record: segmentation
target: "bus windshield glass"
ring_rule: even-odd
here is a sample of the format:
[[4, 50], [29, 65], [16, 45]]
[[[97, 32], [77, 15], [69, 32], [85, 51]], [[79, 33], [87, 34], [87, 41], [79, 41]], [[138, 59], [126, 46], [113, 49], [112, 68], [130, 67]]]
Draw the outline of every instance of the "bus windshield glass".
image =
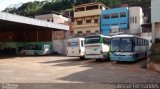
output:
[[77, 47], [78, 45], [78, 40], [76, 41], [70, 41], [68, 42], [68, 46], [73, 47]]
[[132, 50], [132, 42], [131, 38], [112, 38], [111, 43], [111, 51], [122, 52], [131, 52]]
[[86, 37], [85, 40], [85, 44], [89, 44], [100, 43], [100, 36], [89, 36], [91, 37]]

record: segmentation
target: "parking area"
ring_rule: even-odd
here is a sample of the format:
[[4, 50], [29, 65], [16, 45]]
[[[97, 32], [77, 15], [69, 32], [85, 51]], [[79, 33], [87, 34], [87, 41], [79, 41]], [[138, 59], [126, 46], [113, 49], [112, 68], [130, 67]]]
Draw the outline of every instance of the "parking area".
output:
[[8, 57], [0, 58], [0, 82], [3, 83], [95, 83], [100, 84], [121, 83], [160, 83], [160, 78], [159, 73], [153, 72], [146, 69], [142, 68], [146, 60], [144, 60], [134, 63], [120, 63], [105, 61], [85, 60], [81, 60], [77, 58], [73, 57], [55, 56], [41, 56], [37, 57]]

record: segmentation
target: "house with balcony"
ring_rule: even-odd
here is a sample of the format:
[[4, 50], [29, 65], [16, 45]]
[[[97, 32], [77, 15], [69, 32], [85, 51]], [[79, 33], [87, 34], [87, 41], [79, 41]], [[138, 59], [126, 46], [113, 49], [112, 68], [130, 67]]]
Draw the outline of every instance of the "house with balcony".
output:
[[90, 34], [100, 33], [100, 18], [101, 10], [105, 10], [107, 8], [104, 4], [97, 2], [95, 3], [91, 3], [79, 5], [74, 8], [74, 23], [73, 27], [74, 29], [74, 33], [75, 35]]
[[100, 24], [101, 29], [101, 33], [104, 35], [108, 35], [112, 33], [124, 32], [128, 31], [129, 27], [129, 12], [128, 7], [122, 7], [120, 8], [115, 8], [101, 11], [101, 26]]

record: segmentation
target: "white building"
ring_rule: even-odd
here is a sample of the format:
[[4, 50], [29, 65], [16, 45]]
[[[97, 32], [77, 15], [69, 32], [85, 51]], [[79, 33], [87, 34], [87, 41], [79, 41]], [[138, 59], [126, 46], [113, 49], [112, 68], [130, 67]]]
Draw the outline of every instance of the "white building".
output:
[[144, 18], [144, 15], [141, 7], [130, 7], [129, 10], [129, 30], [131, 34], [140, 35], [140, 34], [142, 31], [141, 25], [144, 23], [143, 16]]
[[153, 38], [152, 39], [154, 43], [155, 41], [155, 39], [160, 39], [160, 0], [151, 0], [151, 16], [152, 30], [152, 36]]

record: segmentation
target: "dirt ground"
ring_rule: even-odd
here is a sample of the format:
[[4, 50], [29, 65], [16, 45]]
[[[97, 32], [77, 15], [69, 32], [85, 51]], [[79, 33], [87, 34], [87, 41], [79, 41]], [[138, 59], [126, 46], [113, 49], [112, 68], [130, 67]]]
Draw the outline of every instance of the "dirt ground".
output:
[[[132, 84], [139, 83], [143, 84], [144, 83], [160, 83], [160, 74], [155, 72], [149, 71], [148, 70], [141, 67], [145, 62], [147, 60], [143, 60], [135, 63], [119, 63], [107, 61], [84, 60], [79, 59], [74, 57], [56, 56], [41, 56], [37, 57], [4, 57], [0, 58], [0, 83], [12, 83], [19, 83], [19, 85], [23, 85], [23, 87], [17, 89], [27, 89], [27, 86], [31, 86], [35, 89], [44, 89], [44, 87], [47, 89], [82, 89], [82, 85], [84, 89], [92, 89], [90, 88], [97, 89], [109, 89], [109, 87], [113, 88], [113, 85], [115, 88], [115, 84], [127, 83]], [[39, 88], [36, 88], [38, 84]]]

